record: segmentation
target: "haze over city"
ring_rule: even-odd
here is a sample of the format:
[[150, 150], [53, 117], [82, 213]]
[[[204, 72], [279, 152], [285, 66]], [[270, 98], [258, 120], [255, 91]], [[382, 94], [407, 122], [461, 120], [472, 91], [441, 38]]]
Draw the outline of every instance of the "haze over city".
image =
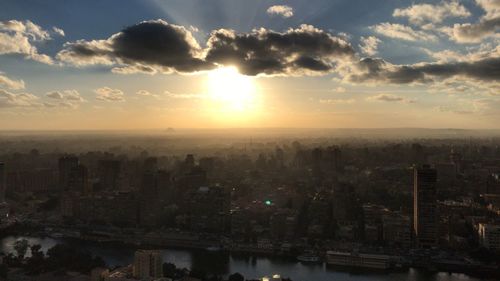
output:
[[500, 0], [135, 0], [0, 0], [0, 281], [491, 281], [500, 279]]

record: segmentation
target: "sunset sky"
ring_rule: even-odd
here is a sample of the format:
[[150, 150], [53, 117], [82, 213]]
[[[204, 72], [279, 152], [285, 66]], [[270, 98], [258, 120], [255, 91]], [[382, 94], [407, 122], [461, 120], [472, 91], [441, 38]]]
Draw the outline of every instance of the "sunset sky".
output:
[[311, 0], [305, 1], [235, 0], [63, 0], [0, 0], [0, 130], [25, 129], [55, 130], [72, 129], [241, 128], [247, 127], [338, 128], [426, 127], [431, 128], [500, 128], [500, 0], [423, 1]]

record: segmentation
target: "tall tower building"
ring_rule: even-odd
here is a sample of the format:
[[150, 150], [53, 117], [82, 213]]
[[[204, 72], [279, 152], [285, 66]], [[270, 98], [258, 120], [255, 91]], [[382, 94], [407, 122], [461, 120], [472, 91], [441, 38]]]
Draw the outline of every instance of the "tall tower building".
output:
[[437, 183], [437, 172], [435, 169], [431, 169], [429, 165], [425, 165], [420, 168], [415, 168], [414, 173], [414, 203], [413, 212], [414, 218], [413, 225], [413, 229], [416, 246], [422, 248], [429, 248], [436, 245], [438, 237], [438, 222], [436, 189]]
[[150, 280], [163, 277], [162, 265], [163, 263], [162, 256], [160, 251], [143, 250], [139, 250], [135, 252], [133, 268], [133, 277], [142, 280]]
[[6, 181], [6, 177], [5, 164], [1, 162], [0, 163], [0, 203], [4, 202], [5, 200]]
[[75, 156], [65, 156], [60, 158], [58, 163], [59, 173], [59, 186], [60, 190], [64, 191], [69, 189], [72, 179], [72, 172], [78, 167], [79, 163], [79, 159]]

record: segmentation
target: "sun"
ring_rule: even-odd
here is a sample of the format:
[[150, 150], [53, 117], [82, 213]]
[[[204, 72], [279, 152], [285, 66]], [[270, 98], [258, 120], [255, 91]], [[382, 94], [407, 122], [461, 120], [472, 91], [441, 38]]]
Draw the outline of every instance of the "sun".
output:
[[227, 111], [241, 112], [250, 110], [254, 105], [256, 93], [256, 87], [253, 78], [239, 73], [237, 67], [222, 67], [209, 72], [207, 76], [207, 90], [209, 99], [211, 99], [213, 105], [220, 109], [220, 110]]

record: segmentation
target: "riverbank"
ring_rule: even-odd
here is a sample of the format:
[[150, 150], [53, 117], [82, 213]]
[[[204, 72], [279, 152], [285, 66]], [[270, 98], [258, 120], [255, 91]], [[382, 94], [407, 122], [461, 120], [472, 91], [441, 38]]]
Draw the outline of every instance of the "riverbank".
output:
[[[315, 264], [301, 263], [297, 261], [293, 255], [281, 253], [269, 252], [235, 251], [227, 247], [220, 247], [219, 251], [210, 251], [206, 248], [214, 244], [214, 240], [208, 240], [201, 243], [177, 243], [180, 239], [172, 240], [166, 239], [162, 241], [160, 236], [155, 240], [143, 239], [141, 244], [131, 239], [102, 239], [103, 235], [91, 235], [85, 234], [75, 237], [75, 229], [71, 230], [72, 235], [66, 236], [64, 231], [55, 232], [51, 229], [52, 233], [48, 233], [44, 228], [33, 228], [29, 231], [25, 228], [21, 228], [24, 232], [16, 234], [21, 235], [28, 233], [44, 243], [68, 243], [91, 250], [95, 254], [100, 255], [113, 265], [123, 265], [131, 262], [134, 250], [140, 248], [158, 248], [165, 249], [165, 260], [171, 261], [178, 266], [187, 268], [198, 267], [205, 267], [206, 260], [211, 262], [206, 268], [211, 270], [215, 268], [218, 273], [243, 271], [249, 276], [253, 278], [279, 273], [295, 280], [301, 280], [293, 277], [301, 272], [296, 272], [297, 268], [306, 272], [312, 270], [322, 277], [332, 274], [337, 274], [349, 276], [354, 275], [399, 276], [403, 277], [415, 272], [429, 276], [444, 276], [443, 274], [451, 276], [461, 276], [459, 280], [482, 280], [482, 278], [499, 278], [498, 273], [491, 268], [477, 270], [478, 266], [465, 266], [455, 263], [438, 263], [429, 259], [424, 263], [417, 264], [414, 260], [408, 259], [408, 263], [402, 268], [393, 268], [381, 271], [376, 271], [359, 268], [340, 268], [323, 263]], [[259, 266], [257, 262], [267, 264], [267, 267], [256, 270], [262, 274], [252, 275]], [[145, 243], [150, 241], [159, 241], [162, 243]], [[12, 239], [15, 231], [9, 231]], [[329, 279], [314, 279], [318, 280], [331, 280]], [[237, 264], [235, 269], [230, 268]], [[291, 274], [285, 274], [291, 270]], [[271, 270], [277, 268], [276, 272]], [[463, 279], [465, 275], [468, 279]], [[349, 278], [344, 280], [353, 280]]]

